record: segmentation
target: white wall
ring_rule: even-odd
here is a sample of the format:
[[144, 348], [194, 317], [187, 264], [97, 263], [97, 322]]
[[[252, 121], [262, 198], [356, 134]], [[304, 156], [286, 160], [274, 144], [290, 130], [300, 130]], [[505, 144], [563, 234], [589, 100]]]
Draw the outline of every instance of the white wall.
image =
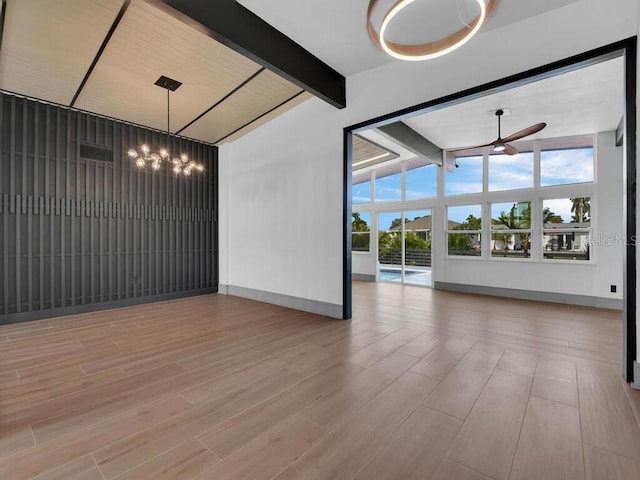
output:
[[[321, 101], [313, 99], [297, 107], [294, 112], [282, 116], [253, 132], [246, 138], [220, 148], [221, 209], [227, 208], [226, 219], [221, 214], [221, 257], [226, 256], [225, 261], [221, 260], [220, 283], [226, 286], [247, 288], [342, 306], [342, 141], [343, 129], [334, 121], [329, 121], [335, 114], [335, 109]], [[223, 232], [229, 235], [223, 243]]]
[[220, 226], [221, 235], [228, 234], [227, 245], [221, 244], [220, 257], [226, 257], [227, 272], [221, 271], [220, 284], [244, 287], [336, 304], [342, 304], [342, 130], [346, 126], [529, 69], [638, 34], [637, 0], [619, 0], [614, 3], [597, 0], [584, 0], [505, 27], [481, 33], [463, 48], [431, 62], [396, 62], [347, 78], [347, 109], [337, 110], [317, 99], [312, 99], [233, 143], [222, 147], [221, 170], [227, 172], [227, 184], [221, 184], [221, 197], [227, 197], [228, 217]]

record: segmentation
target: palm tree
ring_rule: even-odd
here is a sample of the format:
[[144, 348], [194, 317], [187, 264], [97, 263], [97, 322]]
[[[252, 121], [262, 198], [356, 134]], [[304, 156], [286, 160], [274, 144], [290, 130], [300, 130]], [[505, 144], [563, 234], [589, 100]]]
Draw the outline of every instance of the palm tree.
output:
[[569, 198], [572, 203], [571, 212], [574, 213], [572, 220], [572, 223], [579, 223], [589, 221], [590, 211], [590, 197], [574, 197], [576, 198]]
[[561, 216], [556, 214], [552, 211], [551, 211], [549, 207], [544, 207], [543, 212], [543, 224], [552, 223], [563, 223], [563, 220]]

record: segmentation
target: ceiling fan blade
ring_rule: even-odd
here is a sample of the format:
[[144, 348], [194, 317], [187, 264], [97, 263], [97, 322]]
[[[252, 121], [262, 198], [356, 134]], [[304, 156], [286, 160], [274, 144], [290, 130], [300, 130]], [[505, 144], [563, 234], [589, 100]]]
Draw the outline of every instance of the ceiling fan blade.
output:
[[504, 143], [515, 141], [524, 137], [531, 135], [540, 131], [546, 127], [546, 123], [542, 122], [528, 127], [509, 136], [503, 139]]
[[470, 150], [474, 150], [479, 148], [483, 148], [489, 146], [494, 146], [497, 141], [497, 140], [490, 143], [482, 145], [470, 146], [448, 150], [446, 151], [453, 152], [457, 152]]
[[519, 152], [516, 148], [508, 144], [505, 144], [505, 148], [503, 152], [504, 154], [509, 155], [517, 155]]

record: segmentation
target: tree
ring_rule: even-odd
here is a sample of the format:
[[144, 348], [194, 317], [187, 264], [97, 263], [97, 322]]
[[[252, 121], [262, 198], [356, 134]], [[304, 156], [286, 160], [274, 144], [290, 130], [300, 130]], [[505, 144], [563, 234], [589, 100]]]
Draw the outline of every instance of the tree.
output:
[[470, 214], [465, 221], [460, 225], [464, 226], [463, 230], [481, 230], [481, 219], [477, 218], [472, 214]]
[[[448, 236], [448, 247], [449, 251], [461, 251], [472, 250], [473, 246], [471, 236], [468, 234], [456, 234], [450, 233]], [[471, 213], [464, 222], [451, 228], [453, 230], [459, 230], [472, 231], [481, 230], [482, 226], [481, 218], [477, 218]]]
[[572, 203], [571, 212], [574, 214], [572, 218], [571, 223], [579, 223], [589, 221], [590, 211], [590, 197], [577, 197], [575, 198], [569, 198]]
[[[471, 239], [468, 234], [454, 234], [450, 233], [448, 236], [448, 246], [449, 252], [458, 251], [465, 251], [471, 249]], [[458, 225], [455, 229], [460, 229]]]
[[[352, 250], [357, 251], [368, 251], [370, 242], [370, 233], [369, 235], [370, 228], [366, 221], [361, 218], [359, 213], [352, 213], [352, 232], [356, 232], [356, 234], [352, 236]], [[364, 233], [357, 233], [362, 232]]]
[[[513, 205], [508, 214], [502, 211], [498, 219], [492, 219], [492, 225], [504, 225], [510, 230], [516, 230], [529, 229], [531, 224], [531, 202], [524, 202], [522, 203]], [[528, 256], [528, 252], [530, 241], [530, 232], [524, 232], [520, 233], [493, 233], [491, 238], [503, 242], [503, 249], [506, 251], [513, 235], [518, 239], [524, 254]]]
[[[391, 223], [389, 229], [390, 230], [394, 229], [395, 227], [399, 227], [401, 224], [401, 218], [395, 218]], [[409, 218], [408, 220], [405, 216], [405, 224], [409, 222]]]
[[555, 213], [551, 211], [549, 207], [545, 207], [543, 210], [543, 224], [550, 223], [563, 223], [563, 220], [561, 216], [556, 214]]
[[370, 229], [366, 221], [361, 218], [359, 213], [352, 213], [352, 232], [368, 232]]

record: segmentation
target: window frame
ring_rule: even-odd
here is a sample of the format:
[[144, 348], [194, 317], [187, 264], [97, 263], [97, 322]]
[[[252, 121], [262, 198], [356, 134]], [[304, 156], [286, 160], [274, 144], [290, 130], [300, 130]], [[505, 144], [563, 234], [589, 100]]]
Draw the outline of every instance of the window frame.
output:
[[[471, 259], [482, 260], [484, 257], [484, 253], [483, 240], [484, 234], [483, 230], [485, 225], [482, 219], [483, 215], [480, 216], [481, 225], [480, 229], [449, 229], [449, 211], [451, 208], [470, 207], [479, 207], [481, 213], [483, 211], [482, 204], [474, 203], [472, 204], [455, 204], [445, 205], [445, 234], [446, 256], [447, 259]], [[458, 255], [450, 253], [449, 244], [450, 235], [477, 235], [478, 239], [477, 244], [480, 246], [479, 255]]]

